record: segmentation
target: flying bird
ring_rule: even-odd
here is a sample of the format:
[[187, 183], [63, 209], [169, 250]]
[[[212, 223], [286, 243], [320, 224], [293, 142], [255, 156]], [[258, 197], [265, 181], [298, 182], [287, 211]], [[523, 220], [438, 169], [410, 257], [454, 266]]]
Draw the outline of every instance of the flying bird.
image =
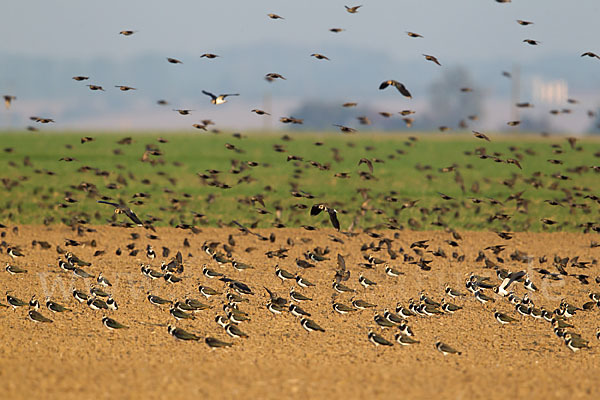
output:
[[359, 6], [355, 6], [349, 7], [350, 6], [345, 6], [347, 12], [353, 14], [358, 12], [358, 9], [362, 7], [362, 5], [357, 5]]
[[10, 95], [5, 95], [3, 96], [5, 103], [6, 110], [7, 109], [9, 109], [11, 105], [11, 104], [15, 99], [16, 101], [16, 96]]
[[330, 60], [329, 58], [321, 54], [317, 53], [313, 53], [312, 55], [311, 53], [311, 57], [314, 57], [319, 60]]
[[221, 94], [217, 96], [211, 93], [204, 90], [202, 90], [202, 93], [206, 95], [211, 97], [211, 103], [217, 105], [223, 104], [223, 103], [227, 102], [226, 97], [231, 96], [239, 96], [239, 94]]
[[389, 86], [393, 86], [404, 96], [408, 98], [412, 98], [411, 94], [405, 86], [405, 85], [395, 80], [389, 80], [382, 82], [379, 87], [379, 91], [385, 89]]
[[582, 54], [581, 57], [588, 56], [586, 57], [596, 58], [600, 59], [600, 56], [599, 56], [596, 54], [592, 52], [586, 52]]
[[116, 203], [106, 201], [102, 200], [98, 200], [98, 203], [107, 204], [112, 206], [115, 207], [115, 213], [118, 214], [124, 213], [126, 216], [130, 218], [133, 222], [139, 226], [143, 226], [143, 223], [132, 210], [124, 205]]
[[357, 131], [356, 129], [349, 127], [341, 125], [335, 124], [332, 125], [335, 126], [339, 128], [341, 132], [346, 133], [353, 133]]
[[439, 66], [441, 66], [441, 64], [438, 59], [435, 56], [424, 54], [423, 55], [427, 61], [429, 61], [433, 62]]
[[329, 215], [330, 220], [332, 225], [336, 230], [340, 231], [340, 226], [339, 222], [337, 218], [337, 211], [334, 209], [323, 203], [319, 204], [316, 204], [311, 207], [310, 214], [311, 216], [315, 216], [319, 214], [323, 211], [326, 211]]

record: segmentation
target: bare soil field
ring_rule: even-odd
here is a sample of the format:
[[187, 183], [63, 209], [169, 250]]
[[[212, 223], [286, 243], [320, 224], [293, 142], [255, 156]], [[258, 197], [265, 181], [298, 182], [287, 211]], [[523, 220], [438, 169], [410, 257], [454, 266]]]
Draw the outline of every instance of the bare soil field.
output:
[[[539, 291], [529, 293], [537, 308], [558, 309], [561, 299], [579, 307], [589, 301], [588, 291], [600, 291], [595, 279], [600, 273], [600, 267], [593, 261], [600, 257], [600, 247], [591, 247], [598, 234], [560, 233], [515, 233], [513, 240], [503, 240], [494, 233], [461, 232], [455, 247], [448, 243], [453, 238], [448, 232], [385, 231], [351, 237], [327, 228], [311, 232], [304, 229], [257, 230], [258, 235], [275, 235], [273, 242], [235, 229], [204, 228], [198, 233], [170, 228], [157, 228], [155, 239], [147, 236], [153, 232], [141, 229], [99, 227], [81, 236], [66, 226], [5, 228], [0, 260], [26, 269], [27, 273], [0, 272], [0, 290], [28, 302], [33, 294], [42, 303], [39, 311], [53, 323], [38, 323], [28, 319], [28, 307], [0, 308], [0, 399], [63, 398], [231, 398], [486, 398], [597, 398], [600, 391], [599, 341], [595, 337], [599, 322], [600, 307], [594, 305], [590, 311], [580, 311], [566, 321], [588, 342], [590, 347], [574, 353], [554, 333], [550, 322], [518, 314], [510, 302], [488, 290], [484, 292], [496, 300], [482, 305], [464, 286], [470, 273], [486, 276], [497, 286], [500, 282], [495, 271], [476, 259], [479, 251], [496, 264], [511, 271], [526, 270]], [[373, 316], [419, 299], [421, 290], [437, 302], [443, 298], [464, 308], [452, 314], [408, 317], [407, 321], [419, 343], [403, 347], [393, 339], [399, 328], [380, 329]], [[200, 284], [224, 292], [228, 284], [203, 275], [204, 266], [249, 285], [254, 294], [238, 306], [251, 318], [237, 326], [250, 338], [231, 338], [215, 321], [216, 315], [224, 315], [225, 294], [205, 299], [198, 290]], [[59, 268], [57, 246], [92, 264], [83, 269], [95, 277], [102, 273], [113, 285], [105, 289], [118, 302], [119, 310], [94, 310], [72, 298], [72, 287], [88, 293], [96, 278], [83, 279]], [[308, 332], [289, 311], [276, 316], [265, 307], [270, 298], [264, 286], [289, 300], [290, 287], [313, 299], [299, 304], [325, 332]], [[147, 291], [171, 301], [193, 297], [214, 307], [194, 313], [195, 319], [178, 321], [169, 313], [169, 305], [157, 306], [148, 302]], [[182, 252], [184, 269], [181, 282], [171, 284], [162, 279], [152, 280], [140, 273], [141, 262], [160, 272], [161, 261], [170, 261], [178, 250]], [[221, 242], [216, 249], [228, 257], [222, 246], [231, 234], [234, 241], [230, 258], [255, 268], [237, 272], [230, 264], [220, 265], [201, 249], [204, 242]], [[357, 292], [340, 294], [332, 289], [339, 254], [343, 254], [351, 277], [342, 283]], [[402, 251], [420, 260], [410, 245], [419, 240], [430, 240], [422, 258], [432, 260], [429, 271], [404, 261]], [[330, 248], [325, 260], [308, 269], [297, 268], [295, 260], [317, 247]], [[359, 310], [342, 315], [333, 311], [332, 301], [350, 305], [352, 296], [378, 305], [375, 309]], [[315, 287], [301, 288], [292, 279], [284, 282], [275, 275], [275, 265], [314, 283]], [[199, 341], [179, 341], [167, 332], [168, 323], [200, 336]], [[562, 276], [552, 264], [555, 255], [590, 263], [576, 267], [569, 262]], [[45, 308], [46, 295], [73, 310], [56, 314]], [[370, 329], [392, 342], [393, 346], [376, 346], [366, 338]], [[100, 322], [105, 314], [130, 328], [111, 331]], [[232, 347], [212, 349], [203, 341], [208, 336], [233, 343]], [[505, 313], [518, 320], [503, 326], [494, 319], [495, 310]], [[434, 346], [438, 340], [463, 353], [443, 355]], [[443, 293], [446, 283], [468, 296], [452, 299]], [[369, 254], [386, 262], [369, 268], [360, 265]], [[12, 260], [7, 253], [8, 246], [19, 246], [25, 256]], [[392, 260], [385, 244], [378, 248], [381, 238], [392, 238], [391, 247], [398, 257]], [[286, 248], [287, 258], [269, 258], [264, 253]], [[560, 280], [547, 279], [533, 269], [542, 268], [557, 274]], [[510, 259], [517, 250], [532, 257], [530, 263]], [[378, 284], [364, 289], [357, 280], [361, 274]], [[386, 264], [404, 273], [396, 278], [384, 274]], [[158, 253], [156, 259], [148, 260], [145, 249], [150, 243]], [[522, 297], [527, 290], [516, 281], [510, 288]], [[498, 257], [484, 247], [506, 245]], [[33, 240], [49, 242], [51, 249], [31, 245]], [[587, 274], [589, 284], [583, 284], [575, 274]], [[442, 248], [447, 258], [427, 253]], [[139, 252], [132, 256], [126, 245], [133, 244]], [[66, 239], [76, 240], [80, 246], [66, 246]], [[171, 249], [168, 257], [162, 257], [163, 246]], [[464, 262], [452, 257], [452, 253], [465, 256]], [[361, 246], [372, 243], [371, 248], [361, 252]], [[542, 255], [548, 260], [540, 265]], [[99, 249], [106, 253], [94, 256]]]

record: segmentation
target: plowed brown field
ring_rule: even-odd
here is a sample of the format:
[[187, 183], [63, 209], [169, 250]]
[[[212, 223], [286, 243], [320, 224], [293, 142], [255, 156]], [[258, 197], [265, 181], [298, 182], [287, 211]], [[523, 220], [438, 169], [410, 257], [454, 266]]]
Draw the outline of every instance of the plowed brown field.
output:
[[[26, 268], [28, 273], [15, 275], [0, 271], [0, 289], [28, 302], [34, 293], [43, 305], [39, 311], [54, 323], [34, 323], [27, 318], [27, 307], [0, 309], [0, 399], [71, 398], [258, 398], [465, 398], [597, 398], [600, 392], [599, 342], [595, 337], [600, 311], [597, 306], [568, 319], [592, 347], [573, 354], [554, 334], [550, 323], [517, 314], [509, 302], [487, 291], [497, 301], [482, 305], [472, 295], [451, 301], [465, 308], [452, 315], [409, 318], [409, 323], [420, 343], [412, 346], [376, 347], [366, 339], [369, 327], [391, 341], [397, 329], [380, 330], [372, 319], [375, 313], [419, 297], [420, 290], [439, 302], [444, 295], [445, 282], [466, 293], [465, 279], [471, 271], [499, 282], [494, 271], [475, 261], [478, 251], [490, 245], [506, 244], [503, 267], [515, 271], [526, 268], [540, 291], [530, 294], [536, 305], [554, 311], [562, 298], [579, 307], [588, 300], [588, 290], [600, 291], [594, 279], [600, 274], [600, 266], [591, 263], [588, 269], [567, 268], [569, 273], [590, 275], [588, 286], [570, 275], [557, 282], [546, 279], [532, 269], [540, 267], [538, 257], [546, 255], [549, 260], [542, 267], [556, 273], [551, 263], [555, 255], [589, 261], [600, 257], [600, 248], [591, 248], [590, 243], [599, 236], [570, 233], [519, 233], [506, 242], [493, 233], [463, 232], [459, 248], [448, 246], [448, 232], [399, 232], [392, 246], [414, 255], [408, 246], [416, 240], [430, 239], [428, 251], [443, 248], [450, 258], [442, 258], [426, 253], [424, 258], [433, 260], [430, 272], [397, 259], [392, 261], [385, 250], [360, 252], [361, 244], [380, 241], [363, 233], [353, 238], [330, 230], [285, 229], [259, 232], [264, 235], [275, 234], [275, 242], [263, 241], [234, 229], [204, 229], [198, 234], [167, 228], [157, 229], [158, 239], [149, 239], [142, 228], [129, 229], [101, 227], [82, 236], [66, 227], [19, 226], [18, 234], [7, 228], [3, 240], [22, 249], [26, 256], [12, 262], [4, 247], [0, 259]], [[239, 325], [250, 339], [232, 339], [214, 321], [216, 314], [223, 314], [224, 295], [205, 300], [198, 291], [199, 282], [222, 291], [226, 284], [201, 274], [204, 265], [248, 284], [256, 293], [240, 306], [252, 319]], [[57, 266], [57, 244], [93, 264], [85, 269], [96, 277], [101, 271], [114, 285], [107, 289], [119, 303], [119, 311], [97, 312], [72, 299], [71, 287], [87, 290], [96, 280], [77, 278]], [[292, 314], [272, 315], [265, 306], [269, 299], [263, 285], [287, 298], [291, 286], [314, 299], [300, 304], [326, 332], [306, 332]], [[163, 245], [171, 249], [170, 259], [180, 249], [185, 263], [182, 283], [171, 284], [161, 280], [152, 281], [140, 273], [140, 263], [148, 263], [144, 249], [151, 243], [159, 254], [152, 267], [159, 269]], [[351, 295], [335, 293], [332, 286], [338, 252], [344, 255], [352, 277], [344, 283], [357, 291], [356, 297], [378, 304], [376, 311], [364, 310], [342, 316], [332, 311], [332, 297], [349, 306]], [[175, 321], [166, 307], [155, 307], [146, 298], [146, 291], [173, 300], [192, 296], [215, 307], [198, 313], [193, 321]], [[236, 242], [232, 258], [253, 265], [255, 269], [239, 272], [228, 265], [222, 268], [200, 249], [204, 241], [226, 242], [231, 233]], [[212, 350], [203, 342], [178, 342], [166, 331], [168, 322], [204, 337], [212, 336], [235, 343], [231, 348]], [[300, 270], [293, 261], [317, 246], [330, 247], [329, 260], [317, 263], [316, 269]], [[370, 270], [360, 266], [364, 254], [373, 254], [405, 273], [396, 279], [384, 274], [382, 264]], [[287, 281], [283, 284], [274, 274], [276, 264], [315, 283], [317, 287], [304, 289]], [[131, 328], [109, 332], [100, 321], [106, 314]], [[73, 309], [69, 312], [53, 314], [44, 305], [46, 296]], [[433, 346], [438, 339], [461, 351], [463, 355], [442, 355]], [[492, 316], [496, 309], [519, 319], [516, 323], [501, 326]], [[509, 255], [518, 249], [536, 258], [530, 265], [510, 260]], [[289, 248], [286, 259], [266, 258], [265, 251]], [[89, 243], [94, 238], [97, 246], [64, 247], [67, 238]], [[378, 285], [365, 290], [357, 281], [361, 272]], [[53, 245], [47, 251], [31, 245], [33, 240], [44, 240]], [[453, 250], [466, 256], [465, 262], [450, 261]], [[133, 242], [140, 253], [131, 257], [125, 245]], [[511, 288], [521, 295], [526, 292], [520, 282]], [[344, 240], [344, 244], [331, 241], [329, 234]], [[379, 234], [392, 239], [395, 232], [386, 231]], [[136, 231], [141, 237], [134, 241], [129, 235]], [[106, 250], [105, 254], [93, 257], [95, 250]], [[117, 248], [124, 250], [121, 256], [114, 254]], [[490, 259], [496, 260], [489, 250], [485, 252]], [[182, 245], [187, 237], [191, 247]]]

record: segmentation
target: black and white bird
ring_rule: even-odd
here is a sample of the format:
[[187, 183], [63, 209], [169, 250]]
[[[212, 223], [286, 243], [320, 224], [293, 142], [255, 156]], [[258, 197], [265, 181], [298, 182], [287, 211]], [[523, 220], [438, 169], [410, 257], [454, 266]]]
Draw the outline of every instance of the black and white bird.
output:
[[310, 214], [311, 216], [315, 216], [319, 214], [323, 211], [327, 212], [329, 216], [331, 224], [336, 230], [340, 231], [340, 224], [337, 218], [337, 211], [333, 208], [329, 207], [326, 203], [322, 203], [320, 204], [316, 204], [311, 207]]
[[103, 325], [110, 330], [124, 329], [128, 329], [129, 327], [124, 325], [109, 317], [105, 316], [102, 319], [102, 321]]
[[321, 327], [314, 321], [311, 319], [305, 317], [300, 320], [300, 322], [303, 328], [309, 332], [317, 331], [324, 332], [326, 331]]
[[393, 343], [389, 341], [383, 337], [377, 334], [372, 331], [369, 331], [368, 336], [369, 341], [375, 345], [376, 346], [393, 346]]
[[405, 85], [395, 80], [389, 80], [382, 82], [379, 87], [379, 91], [385, 89], [390, 86], [392, 86], [396, 88], [402, 95], [410, 99], [412, 96], [411, 94], [405, 86]]
[[461, 355], [462, 353], [458, 351], [452, 347], [438, 340], [435, 344], [435, 348], [444, 355], [453, 354]]
[[227, 102], [226, 97], [233, 96], [239, 96], [239, 94], [219, 94], [218, 96], [214, 94], [204, 90], [202, 90], [202, 93], [210, 97], [211, 97], [211, 103], [217, 105], [219, 105]]
[[172, 335], [175, 339], [185, 341], [193, 340], [196, 341], [200, 340], [200, 337], [193, 334], [184, 330], [185, 329], [178, 328], [171, 325], [168, 325], [168, 333]]
[[35, 322], [46, 323], [51, 323], [54, 322], [50, 319], [44, 316], [39, 312], [36, 310], [29, 310], [28, 315], [29, 319]]
[[115, 207], [115, 211], [113, 211], [117, 214], [124, 214], [133, 221], [136, 225], [141, 226], [143, 226], [143, 223], [132, 210], [128, 207], [122, 204], [115, 203], [102, 200], [98, 200], [98, 203], [107, 204], [112, 206]]
[[64, 306], [51, 300], [50, 297], [46, 297], [46, 302], [45, 304], [48, 309], [49, 310], [56, 313], [60, 313], [69, 311], [73, 311], [71, 309]]
[[11, 263], [6, 263], [6, 268], [5, 266], [6, 271], [12, 275], [27, 273], [28, 272], [26, 269], [13, 265], [9, 264]]
[[112, 285], [109, 280], [105, 277], [103, 276], [102, 272], [98, 275], [97, 279], [97, 283], [105, 287], [111, 287]]

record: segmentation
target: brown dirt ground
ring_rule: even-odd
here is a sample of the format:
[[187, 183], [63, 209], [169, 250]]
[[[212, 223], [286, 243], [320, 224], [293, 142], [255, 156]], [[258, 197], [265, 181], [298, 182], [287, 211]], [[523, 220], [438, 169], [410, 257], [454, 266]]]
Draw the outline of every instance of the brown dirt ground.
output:
[[[528, 266], [509, 261], [508, 254], [517, 249], [535, 256], [580, 256], [581, 261], [600, 258], [600, 248], [589, 248], [597, 236], [563, 233], [516, 234], [513, 240], [503, 241], [493, 233], [464, 232], [459, 252], [467, 255], [462, 263], [435, 258], [429, 273], [399, 261], [391, 263], [406, 273], [397, 279], [386, 276], [382, 267], [366, 271], [357, 265], [362, 259], [360, 244], [376, 241], [364, 234], [351, 239], [327, 229], [311, 232], [301, 229], [275, 229], [276, 243], [263, 242], [232, 229], [205, 229], [198, 234], [167, 228], [157, 229], [158, 240], [147, 239], [145, 230], [96, 227], [97, 232], [80, 237], [67, 227], [20, 226], [18, 234], [6, 229], [4, 240], [23, 249], [27, 257], [14, 263], [28, 268], [28, 274], [14, 276], [0, 271], [0, 289], [27, 301], [34, 293], [42, 301], [48, 295], [74, 309], [73, 313], [53, 314], [42, 305], [41, 312], [55, 321], [51, 324], [38, 324], [26, 319], [27, 309], [0, 309], [0, 399], [40, 398], [189, 398], [198, 395], [208, 398], [383, 398], [545, 398], [597, 398], [600, 386], [599, 344], [594, 335], [600, 310], [579, 313], [570, 320], [590, 343], [591, 349], [573, 353], [554, 335], [549, 323], [519, 316], [507, 302], [499, 299], [493, 304], [482, 305], [471, 296], [454, 301], [465, 309], [442, 317], [414, 317], [409, 321], [420, 344], [408, 347], [377, 348], [366, 339], [375, 313], [365, 310], [349, 315], [334, 314], [331, 307], [332, 287], [336, 253], [343, 253], [352, 272], [348, 285], [358, 290], [358, 297], [378, 304], [378, 312], [417, 297], [421, 289], [440, 301], [445, 281], [464, 292], [465, 275], [471, 272], [490, 275], [496, 281], [495, 273], [474, 262], [478, 250], [489, 245], [506, 244], [506, 267], [514, 271]], [[253, 319], [240, 326], [251, 338], [237, 341], [231, 349], [211, 351], [204, 343], [175, 341], [160, 324], [175, 323], [167, 310], [150, 305], [145, 296], [146, 291], [172, 299], [188, 296], [203, 299], [197, 288], [199, 281], [218, 289], [224, 284], [204, 277], [200, 271], [205, 263], [247, 283], [257, 292], [243, 308]], [[132, 328], [111, 332], [100, 323], [103, 314], [76, 302], [70, 295], [69, 287], [88, 288], [91, 283], [58, 269], [56, 244], [64, 248], [64, 239], [97, 240], [97, 246], [68, 247], [80, 257], [93, 263], [87, 270], [96, 275], [101, 272], [114, 283], [110, 291], [121, 307], [109, 315]], [[283, 284], [274, 274], [274, 264], [296, 273], [295, 258], [318, 245], [330, 247], [332, 260], [319, 263], [317, 268], [300, 272], [318, 286], [300, 290], [315, 300], [301, 304], [327, 332], [306, 332], [291, 314], [274, 316], [264, 307], [268, 299], [264, 285], [286, 296], [291, 284]], [[158, 268], [162, 245], [183, 253], [186, 267], [184, 281], [174, 285], [146, 279], [139, 271], [139, 263], [148, 261], [143, 250], [137, 256], [115, 255], [115, 250], [133, 242], [141, 249], [151, 242], [159, 254], [153, 265]], [[571, 276], [555, 285], [534, 272], [530, 275], [541, 290], [532, 296], [537, 305], [553, 310], [563, 297], [578, 306], [586, 302], [588, 289], [599, 291], [594, 278], [600, 274], [600, 267], [595, 265], [585, 270], [569, 271], [591, 275], [590, 285], [584, 286]], [[237, 242], [234, 258], [254, 265], [257, 269], [239, 273], [230, 266], [220, 268], [199, 248], [205, 240], [225, 241], [231, 233]], [[200, 335], [230, 339], [213, 319], [221, 310], [222, 299], [209, 299], [214, 309], [197, 313], [195, 321], [174, 324]], [[444, 242], [450, 234], [442, 232], [400, 232], [393, 246], [407, 249], [414, 240], [432, 239], [430, 249], [444, 248], [449, 255], [452, 249]], [[286, 246], [288, 237], [296, 240], [286, 260], [267, 259], [264, 252]], [[433, 348], [436, 337], [464, 352], [461, 356], [444, 356]], [[501, 326], [492, 318], [495, 309], [507, 312], [520, 320], [513, 325]], [[379, 284], [373, 289], [364, 290], [357, 281], [360, 271]], [[33, 239], [49, 241], [53, 246], [51, 250], [32, 249]], [[344, 239], [343, 245], [330, 241], [329, 233]], [[392, 339], [395, 332], [378, 330], [385, 338]], [[134, 241], [129, 236], [131, 232], [140, 232], [141, 238]], [[338, 295], [338, 299], [348, 304], [350, 295]], [[107, 250], [105, 255], [92, 257], [97, 249]], [[191, 247], [182, 246], [185, 237], [190, 239]], [[523, 295], [524, 289], [520, 284], [514, 288]], [[375, 256], [388, 259], [384, 251]], [[10, 261], [4, 251], [0, 259]], [[394, 232], [380, 232], [390, 238]]]

